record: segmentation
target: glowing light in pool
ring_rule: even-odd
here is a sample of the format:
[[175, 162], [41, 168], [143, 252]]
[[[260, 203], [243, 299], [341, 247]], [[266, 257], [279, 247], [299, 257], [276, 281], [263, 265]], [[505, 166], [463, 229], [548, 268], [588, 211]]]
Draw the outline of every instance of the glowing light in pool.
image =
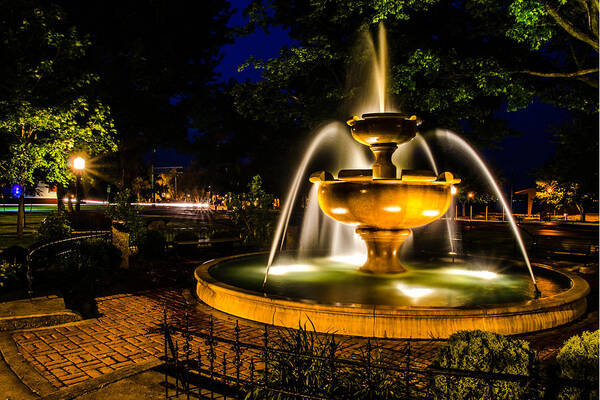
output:
[[383, 209], [388, 212], [399, 212], [401, 211], [401, 207], [397, 206], [387, 206], [389, 207], [384, 207]]
[[274, 275], [283, 275], [289, 273], [310, 272], [315, 270], [314, 266], [303, 264], [292, 264], [288, 265], [275, 265], [271, 266], [269, 270], [269, 274]]
[[418, 299], [429, 295], [433, 293], [435, 289], [426, 288], [410, 287], [400, 283], [396, 285], [397, 289], [405, 295], [414, 299]]
[[345, 214], [349, 211], [345, 208], [334, 208], [330, 210], [332, 211], [331, 212], [335, 214]]
[[440, 214], [438, 210], [424, 210], [422, 213], [423, 216], [434, 217]]
[[472, 270], [456, 269], [452, 269], [447, 272], [450, 274], [457, 275], [470, 276], [484, 279], [488, 280], [497, 278], [498, 274], [494, 272], [490, 271], [480, 270]]
[[328, 258], [330, 261], [358, 266], [362, 265], [366, 262], [367, 258], [367, 254], [361, 253], [354, 253], [356, 254], [344, 255], [340, 255], [332, 256]]

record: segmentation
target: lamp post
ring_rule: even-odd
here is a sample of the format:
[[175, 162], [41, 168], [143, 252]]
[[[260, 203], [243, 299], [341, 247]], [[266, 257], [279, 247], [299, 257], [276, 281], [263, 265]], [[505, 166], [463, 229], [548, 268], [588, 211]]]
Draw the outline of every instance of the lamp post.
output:
[[80, 192], [81, 180], [81, 176], [85, 167], [85, 160], [81, 156], [77, 156], [73, 161], [73, 169], [75, 170], [76, 180], [76, 194], [75, 192], [76, 198], [76, 211], [79, 212], [80, 210], [81, 197]]
[[468, 195], [469, 202], [470, 220], [472, 220], [472, 208], [471, 199], [475, 198], [474, 197], [474, 193], [473, 192], [469, 192]]

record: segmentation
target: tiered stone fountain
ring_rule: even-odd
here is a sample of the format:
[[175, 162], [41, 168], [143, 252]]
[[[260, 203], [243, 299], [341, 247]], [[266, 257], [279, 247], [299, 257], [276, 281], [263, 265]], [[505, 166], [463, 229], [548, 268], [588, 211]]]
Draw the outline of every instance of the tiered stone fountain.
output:
[[413, 139], [417, 132], [417, 117], [409, 117], [399, 113], [364, 114], [361, 118], [355, 117], [348, 122], [353, 136], [359, 143], [369, 146], [375, 157], [374, 163], [371, 170], [343, 170], [338, 173], [338, 179], [334, 179], [331, 173], [325, 171], [314, 173], [309, 180], [319, 185], [318, 195], [320, 208], [329, 216], [339, 222], [357, 226], [356, 231], [366, 243], [368, 251], [367, 261], [360, 269], [364, 272], [384, 274], [391, 273], [398, 273], [406, 271], [398, 258], [400, 248], [411, 233], [410, 228], [426, 225], [436, 220], [445, 214], [451, 202], [451, 186], [461, 181], [447, 171], [437, 176], [432, 171], [420, 171], [402, 170], [399, 177], [396, 168], [391, 159], [398, 146]]
[[[399, 256], [399, 250], [413, 228], [433, 222], [445, 213], [451, 201], [452, 187], [460, 181], [447, 171], [437, 175], [429, 171], [397, 170], [391, 160], [391, 155], [398, 145], [412, 139], [417, 131], [417, 118], [395, 113], [365, 114], [349, 121], [353, 138], [370, 147], [376, 158], [371, 170], [340, 170], [337, 177], [326, 171], [314, 173], [309, 179], [318, 186], [319, 205], [326, 214], [340, 223], [356, 225], [356, 231], [368, 245], [368, 260], [359, 268], [318, 258], [301, 260], [283, 255], [276, 265], [267, 265], [267, 254], [238, 255], [210, 261], [197, 268], [196, 273], [198, 298], [215, 309], [244, 319], [293, 328], [306, 324], [318, 331], [370, 337], [405, 338], [445, 338], [459, 330], [482, 329], [505, 334], [517, 334], [551, 328], [573, 321], [585, 312], [589, 287], [584, 280], [576, 276], [552, 270], [542, 265], [534, 265], [537, 283], [541, 288], [541, 297], [523, 262], [470, 257], [457, 260], [456, 264], [447, 260], [404, 263]], [[270, 279], [265, 287], [266, 271], [270, 269]]]

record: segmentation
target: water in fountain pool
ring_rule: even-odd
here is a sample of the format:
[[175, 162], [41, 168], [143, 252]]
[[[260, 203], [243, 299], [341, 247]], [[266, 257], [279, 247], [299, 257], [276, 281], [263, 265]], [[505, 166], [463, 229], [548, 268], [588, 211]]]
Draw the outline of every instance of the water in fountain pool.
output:
[[[376, 275], [359, 272], [355, 263], [335, 261], [328, 257], [315, 257], [302, 260], [291, 256], [281, 259], [271, 266], [269, 280], [265, 290], [268, 295], [323, 304], [352, 304], [396, 306], [443, 307], [465, 307], [504, 304], [525, 301], [534, 297], [534, 287], [522, 263], [495, 259], [475, 259], [453, 262], [449, 259], [409, 259], [404, 262], [408, 272], [394, 275]], [[210, 275], [225, 284], [255, 292], [260, 292], [264, 274], [265, 256], [256, 256], [220, 263], [209, 271]], [[569, 283], [552, 280], [540, 276], [539, 280], [544, 287], [544, 297], [569, 288]]]

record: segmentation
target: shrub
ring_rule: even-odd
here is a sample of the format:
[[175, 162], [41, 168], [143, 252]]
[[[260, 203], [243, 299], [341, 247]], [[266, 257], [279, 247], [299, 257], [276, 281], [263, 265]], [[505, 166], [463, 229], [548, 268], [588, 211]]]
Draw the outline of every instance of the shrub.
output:
[[130, 235], [130, 243], [139, 247], [144, 236], [147, 230], [145, 225], [141, 217], [139, 207], [131, 205], [132, 195], [130, 189], [124, 189], [115, 196], [115, 202], [107, 207], [105, 214], [114, 221], [119, 221], [123, 222], [124, 228]]
[[583, 389], [577, 388], [563, 388], [559, 395], [559, 399], [594, 399], [598, 398], [598, 392], [597, 388], [599, 364], [599, 331], [592, 332], [586, 331], [580, 335], [576, 335], [567, 340], [561, 349], [557, 357], [557, 361], [560, 367], [560, 373], [562, 378], [591, 382], [591, 389], [588, 396], [584, 396]]
[[70, 237], [72, 229], [70, 220], [69, 220], [64, 212], [53, 212], [43, 220], [38, 228], [37, 233], [38, 240], [45, 242], [52, 242]]
[[5, 289], [12, 286], [19, 281], [20, 276], [23, 270], [23, 265], [14, 261], [0, 261], [0, 288]]
[[259, 371], [259, 383], [249, 391], [247, 399], [271, 399], [275, 398], [283, 400], [314, 397], [318, 398], [363, 399], [399, 399], [404, 387], [400, 374], [387, 368], [380, 350], [369, 353], [363, 352], [360, 365], [351, 365], [333, 361], [344, 352], [345, 344], [333, 335], [318, 334], [312, 329], [300, 326], [299, 329], [286, 329], [281, 331], [271, 339], [268, 367], [268, 386], [293, 394], [270, 392], [263, 388], [267, 384], [264, 370]]
[[[268, 378], [263, 370], [259, 371], [258, 387], [252, 388], [246, 399], [268, 399], [277, 398], [282, 400], [299, 398], [299, 396], [271, 393], [261, 387], [266, 385], [265, 379], [268, 379], [268, 385], [291, 393], [301, 393], [307, 396], [324, 397], [330, 394], [337, 398], [341, 398], [340, 393], [336, 393], [343, 385], [339, 384], [335, 387], [331, 387], [332, 365], [327, 359], [340, 349], [340, 342], [335, 341], [332, 335], [319, 335], [313, 330], [309, 330], [304, 327], [297, 329], [286, 329], [271, 337], [272, 343], [268, 346], [276, 350], [269, 351]], [[338, 384], [343, 380], [342, 374], [337, 374]]]
[[248, 186], [249, 192], [236, 195], [229, 194], [229, 208], [232, 220], [242, 232], [246, 244], [251, 244], [256, 245], [261, 248], [266, 248], [271, 242], [278, 214], [274, 212], [273, 207], [274, 196], [265, 192], [262, 187], [262, 181], [259, 175], [256, 175]]
[[[527, 376], [537, 361], [535, 353], [530, 347], [529, 343], [522, 340], [512, 339], [496, 333], [475, 330], [473, 331], [461, 331], [451, 335], [447, 342], [440, 348], [434, 365], [439, 368], [443, 368]], [[434, 386], [437, 398], [463, 400], [474, 398], [516, 399], [527, 398], [530, 390], [524, 383], [498, 380], [492, 381], [488, 379], [463, 377], [458, 378], [440, 375], [435, 378]], [[490, 396], [490, 390], [494, 393]]]

